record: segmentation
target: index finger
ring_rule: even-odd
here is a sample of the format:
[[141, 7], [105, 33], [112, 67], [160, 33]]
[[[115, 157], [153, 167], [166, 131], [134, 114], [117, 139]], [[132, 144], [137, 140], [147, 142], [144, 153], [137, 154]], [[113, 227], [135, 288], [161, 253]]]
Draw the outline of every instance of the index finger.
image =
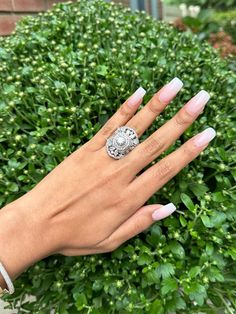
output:
[[107, 138], [119, 127], [125, 124], [134, 114], [137, 110], [142, 101], [144, 94], [145, 96], [146, 90], [141, 87], [139, 87], [119, 108], [116, 112], [102, 127], [95, 135], [90, 141], [90, 145], [92, 145], [95, 150], [97, 150], [101, 148], [105, 145], [106, 141]]

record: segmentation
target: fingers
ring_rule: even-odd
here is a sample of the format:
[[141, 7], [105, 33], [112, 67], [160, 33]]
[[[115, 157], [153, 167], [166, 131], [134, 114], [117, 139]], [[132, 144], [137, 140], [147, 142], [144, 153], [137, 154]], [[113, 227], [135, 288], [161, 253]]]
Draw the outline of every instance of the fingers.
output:
[[112, 251], [118, 247], [126, 241], [131, 238], [142, 232], [155, 222], [155, 221], [163, 219], [172, 214], [176, 209], [176, 208], [172, 202], [164, 206], [159, 204], [147, 205], [142, 207], [138, 210], [121, 225], [110, 237], [103, 242], [103, 246], [107, 248], [110, 251]]
[[206, 91], [202, 90], [177, 112], [178, 113], [174, 116], [144, 141], [132, 150], [128, 155], [124, 157], [124, 161], [130, 166], [130, 178], [134, 179], [132, 174], [137, 173], [152, 161], [156, 158], [172, 144], [193, 122], [203, 110], [210, 97]]
[[135, 129], [139, 138], [143, 133], [150, 125], [155, 119], [164, 109], [169, 102], [173, 99], [182, 87], [183, 85], [182, 81], [176, 77], [153, 96], [149, 102], [135, 115], [134, 115], [142, 101], [144, 94], [145, 96], [146, 91], [141, 87], [135, 91], [135, 93], [126, 100], [117, 111], [104, 125], [90, 141], [90, 146], [93, 146], [93, 149], [105, 148], [104, 147], [107, 138], [119, 127], [124, 125], [129, 126]]
[[207, 146], [210, 141], [215, 137], [216, 133], [213, 128], [208, 128], [191, 138], [186, 142], [179, 148], [164, 158], [154, 165], [149, 168], [130, 183], [126, 190], [131, 195], [135, 195], [134, 200], [134, 206], [139, 206], [145, 202], [157, 191], [167, 182], [172, 178], [182, 169], [189, 163], [199, 155]]
[[126, 126], [128, 126], [135, 129], [136, 133], [140, 137], [156, 118], [165, 108], [177, 94], [179, 92], [183, 85], [182, 81], [176, 77], [157, 92], [143, 108], [138, 112], [127, 122]]
[[90, 145], [92, 145], [94, 149], [98, 149], [104, 146], [106, 142], [106, 139], [119, 127], [126, 124], [128, 120], [132, 117], [137, 110], [142, 101], [144, 95], [145, 95], [146, 91], [141, 87], [139, 87], [120, 107], [117, 111], [103, 126], [90, 141]]

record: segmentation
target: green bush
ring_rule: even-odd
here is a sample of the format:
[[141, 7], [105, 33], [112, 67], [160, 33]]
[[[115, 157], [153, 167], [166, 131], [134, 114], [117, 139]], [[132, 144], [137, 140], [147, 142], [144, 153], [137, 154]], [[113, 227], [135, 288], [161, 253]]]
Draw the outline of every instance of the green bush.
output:
[[[174, 203], [179, 207], [174, 215], [152, 225], [149, 229], [125, 243], [113, 252], [91, 256], [67, 257], [58, 254], [44, 259], [28, 269], [15, 281], [16, 291], [14, 295], [5, 297], [15, 308], [18, 301], [19, 313], [30, 313], [49, 314], [51, 309], [60, 314], [87, 313], [94, 314], [121, 313], [210, 313], [215, 314], [224, 309], [227, 314], [236, 311], [235, 294], [235, 264], [236, 256], [235, 241], [236, 219], [235, 200], [235, 149], [233, 141], [235, 137], [235, 121], [236, 75], [228, 70], [228, 66], [208, 44], [199, 42], [196, 36], [186, 33], [179, 33], [171, 27], [153, 19], [142, 12], [131, 13], [129, 9], [100, 0], [82, 1], [77, 3], [59, 4], [52, 10], [37, 17], [24, 18], [11, 37], [0, 40], [0, 75], [1, 89], [0, 102], [1, 120], [0, 145], [1, 165], [0, 198], [2, 206], [27, 192], [70, 153], [90, 139], [128, 96], [140, 85], [147, 89], [144, 104], [165, 83], [177, 75], [184, 81], [184, 88], [178, 97], [152, 125], [141, 139], [142, 141], [177, 112], [187, 100], [201, 89], [209, 90], [212, 97], [204, 112], [172, 146], [161, 157], [171, 152], [192, 136], [210, 125], [217, 130], [217, 136], [205, 151], [187, 166], [147, 202]], [[35, 302], [26, 300], [27, 293], [36, 297]]]

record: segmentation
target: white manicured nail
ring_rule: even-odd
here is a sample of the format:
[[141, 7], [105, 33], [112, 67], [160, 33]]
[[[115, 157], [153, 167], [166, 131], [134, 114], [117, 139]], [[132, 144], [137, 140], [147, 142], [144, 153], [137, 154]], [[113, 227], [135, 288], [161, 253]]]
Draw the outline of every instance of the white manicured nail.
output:
[[205, 145], [209, 143], [216, 135], [216, 132], [211, 126], [200, 133], [196, 135], [196, 136], [193, 141], [194, 145], [198, 147], [204, 146]]
[[168, 103], [173, 99], [183, 86], [183, 82], [178, 78], [176, 77], [173, 79], [160, 90], [159, 95], [159, 100], [164, 103]]
[[141, 87], [139, 87], [129, 98], [127, 101], [127, 103], [130, 107], [134, 107], [143, 97], [146, 93], [146, 90]]
[[210, 97], [209, 93], [204, 90], [202, 90], [196, 95], [186, 104], [185, 108], [187, 112], [193, 115], [197, 113], [200, 113], [203, 109], [208, 101], [209, 101]]
[[160, 220], [172, 214], [176, 209], [175, 205], [173, 203], [169, 203], [165, 205], [160, 208], [159, 208], [152, 213], [152, 216], [153, 220]]

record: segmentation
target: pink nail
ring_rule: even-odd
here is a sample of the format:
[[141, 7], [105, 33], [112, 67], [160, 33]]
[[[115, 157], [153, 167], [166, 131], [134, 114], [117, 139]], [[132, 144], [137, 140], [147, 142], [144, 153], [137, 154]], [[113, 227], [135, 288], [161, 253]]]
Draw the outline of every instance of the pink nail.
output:
[[207, 144], [216, 136], [216, 131], [212, 128], [210, 127], [206, 129], [205, 130], [198, 134], [194, 138], [193, 142], [195, 146], [199, 147], [203, 146]]
[[164, 103], [169, 103], [176, 95], [179, 92], [183, 85], [183, 82], [178, 78], [176, 77], [173, 79], [160, 90], [158, 94], [159, 98], [160, 101]]
[[128, 98], [127, 103], [130, 107], [134, 107], [143, 97], [146, 93], [145, 89], [144, 89], [141, 87], [140, 87]]
[[200, 113], [203, 109], [210, 98], [210, 95], [204, 90], [202, 90], [189, 101], [185, 106], [186, 111], [190, 114], [192, 115], [198, 113]]
[[173, 203], [169, 203], [156, 210], [152, 213], [152, 216], [153, 220], [160, 220], [172, 214], [176, 209], [175, 205]]

